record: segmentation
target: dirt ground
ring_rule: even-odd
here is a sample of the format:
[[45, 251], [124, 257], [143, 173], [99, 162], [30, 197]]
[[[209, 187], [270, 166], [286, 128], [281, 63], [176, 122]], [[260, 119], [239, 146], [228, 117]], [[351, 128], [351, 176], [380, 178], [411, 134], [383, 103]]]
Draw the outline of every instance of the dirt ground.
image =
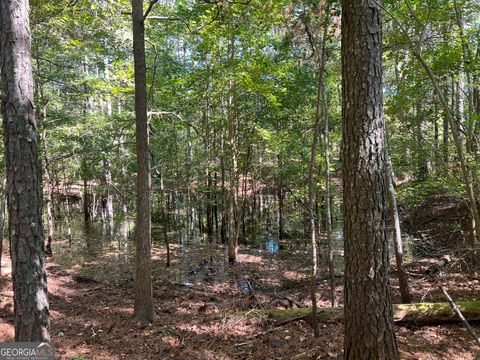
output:
[[[301, 320], [277, 327], [273, 322], [255, 314], [255, 309], [262, 307], [288, 307], [292, 304], [285, 297], [303, 306], [310, 306], [306, 278], [303, 273], [293, 270], [289, 260], [243, 253], [239, 256], [241, 271], [231, 269], [226, 281], [216, 281], [215, 276], [209, 278], [204, 274], [201, 282], [168, 283], [179, 264], [180, 248], [173, 250], [174, 262], [171, 269], [166, 270], [158, 257], [154, 267], [162, 267], [164, 276], [155, 278], [154, 291], [158, 321], [149, 327], [133, 321], [133, 290], [128, 281], [116, 286], [78, 275], [75, 269], [64, 269], [52, 259], [47, 262], [52, 338], [60, 359], [305, 359], [330, 359], [341, 358], [343, 324], [336, 323], [321, 324], [321, 337], [314, 340], [309, 322]], [[480, 351], [465, 329], [458, 323], [449, 325], [397, 327], [397, 338], [402, 359], [474, 359], [474, 354]], [[13, 341], [13, 309], [8, 256], [5, 252], [2, 271], [0, 307], [0, 341]], [[478, 281], [464, 275], [451, 273], [449, 277], [448, 288], [455, 299], [471, 299], [480, 289]], [[424, 279], [416, 279], [411, 282], [415, 300], [441, 300], [440, 294]], [[211, 321], [211, 313], [251, 310], [250, 316], [237, 317], [227, 316]], [[326, 281], [319, 284], [320, 305], [328, 306]], [[398, 292], [394, 282], [394, 299], [398, 302]], [[213, 271], [204, 260], [206, 274]], [[155, 248], [156, 257], [161, 256], [162, 249]], [[342, 295], [339, 283], [338, 296]], [[409, 269], [420, 272], [422, 268]], [[242, 284], [247, 284], [248, 290]]]
[[[157, 245], [153, 246], [153, 271], [155, 304], [158, 321], [148, 326], [133, 321], [133, 270], [132, 258], [109, 248], [96, 257], [86, 259], [69, 249], [67, 240], [57, 240], [54, 247], [54, 256], [47, 259], [52, 341], [56, 348], [59, 359], [180, 359], [204, 360], [225, 359], [342, 359], [343, 323], [325, 323], [320, 325], [321, 337], [314, 340], [308, 320], [295, 321], [279, 326], [269, 319], [259, 315], [257, 310], [263, 308], [285, 308], [311, 305], [308, 286], [308, 250], [299, 243], [293, 244], [291, 239], [279, 244], [286, 249], [274, 255], [265, 250], [241, 248], [238, 265], [232, 267], [225, 263], [223, 246], [172, 246], [172, 267], [165, 268], [165, 249]], [[414, 360], [442, 359], [461, 360], [474, 359], [480, 350], [462, 324], [447, 324], [431, 326], [418, 326], [412, 325], [395, 327], [401, 359]], [[444, 284], [455, 301], [477, 299], [480, 288], [479, 273], [465, 266], [464, 262], [453, 254], [452, 260], [446, 267], [447, 275]], [[407, 265], [414, 302], [444, 301], [441, 295], [424, 274], [427, 267], [440, 262], [440, 252], [417, 260]], [[0, 341], [13, 341], [13, 308], [9, 257], [4, 251], [0, 282]], [[412, 217], [411, 223], [419, 229], [425, 225], [433, 226], [436, 222], [428, 218], [428, 211], [437, 212], [447, 206], [441, 202], [431, 202], [439, 209], [424, 209], [423, 216]], [[318, 297], [320, 306], [329, 306], [327, 280], [319, 280]], [[392, 274], [392, 293], [394, 302], [400, 302], [397, 282]], [[342, 299], [342, 274], [339, 270], [337, 280], [337, 298]], [[236, 312], [248, 312], [247, 316], [232, 316]], [[474, 324], [476, 331], [480, 334], [480, 325]], [[441, 216], [454, 216], [450, 212]]]

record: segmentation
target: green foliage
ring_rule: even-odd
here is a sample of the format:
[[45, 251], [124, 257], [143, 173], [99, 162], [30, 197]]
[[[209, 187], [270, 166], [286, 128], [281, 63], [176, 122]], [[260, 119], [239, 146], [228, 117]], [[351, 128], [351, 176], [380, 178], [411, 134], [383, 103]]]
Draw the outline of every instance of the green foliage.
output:
[[[222, 191], [221, 176], [231, 168], [232, 144], [228, 142], [228, 109], [229, 89], [234, 83], [233, 100], [239, 172], [267, 190], [280, 186], [288, 192], [287, 206], [301, 214], [297, 206], [306, 196], [305, 182], [316, 109], [319, 51], [323, 22], [324, 2], [317, 0], [253, 0], [249, 2], [211, 2], [180, 0], [155, 4], [146, 23], [146, 41], [153, 178], [153, 187], [158, 189], [162, 178], [167, 189], [182, 191], [189, 188], [199, 192], [198, 201], [205, 206], [212, 201], [204, 194]], [[84, 179], [100, 185], [104, 180], [105, 164], [109, 164], [118, 198], [132, 198], [136, 169], [133, 97], [134, 93], [130, 11], [130, 1], [80, 0], [68, 5], [61, 1], [32, 0], [31, 4], [33, 41], [32, 53], [36, 83], [37, 114], [46, 109], [46, 119], [39, 119], [39, 127], [48, 145], [47, 153], [56, 181], [67, 178], [69, 183], [81, 183]], [[474, 108], [473, 89], [478, 86], [478, 3], [467, 0], [452, 1], [384, 1], [384, 89], [389, 147], [396, 176], [415, 179], [398, 189], [403, 202], [414, 203], [437, 191], [460, 192], [463, 186], [457, 178], [456, 154], [444, 126], [445, 114], [437, 99], [426, 74], [412, 54], [408, 38], [418, 48], [439, 80], [456, 118], [463, 116], [462, 133], [466, 139], [478, 139], [479, 115]], [[326, 90], [329, 114], [331, 153], [331, 173], [340, 176], [341, 117], [340, 1], [330, 1], [331, 16], [328, 32]], [[466, 151], [471, 167], [480, 172], [479, 156], [473, 151]], [[464, 81], [463, 114], [459, 113], [459, 82]], [[315, 188], [320, 195], [324, 192], [324, 178], [320, 176]], [[325, 170], [323, 156], [317, 158], [320, 175]], [[208, 175], [216, 178], [216, 185], [208, 184]]]
[[70, 357], [69, 356], [69, 360], [86, 360], [86, 359], [83, 355], [77, 354], [78, 355], [74, 355]]

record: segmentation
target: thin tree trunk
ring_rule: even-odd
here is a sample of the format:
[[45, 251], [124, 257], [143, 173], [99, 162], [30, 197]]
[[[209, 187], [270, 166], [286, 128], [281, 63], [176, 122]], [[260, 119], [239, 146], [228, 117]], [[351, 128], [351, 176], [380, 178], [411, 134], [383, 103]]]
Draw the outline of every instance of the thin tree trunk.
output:
[[[107, 234], [112, 237], [114, 233], [114, 218], [113, 195], [113, 185], [111, 167], [111, 162], [108, 158], [104, 160], [104, 177], [106, 188], [105, 186], [104, 196], [106, 201], [105, 214], [106, 225], [107, 229]], [[111, 97], [107, 95], [106, 100], [106, 114], [110, 122], [109, 126], [109, 130], [113, 132], [113, 127], [111, 122], [112, 112], [112, 108]], [[107, 57], [104, 58], [105, 74], [105, 80], [108, 84], [110, 81], [110, 76], [109, 61]]]
[[3, 245], [3, 238], [5, 224], [5, 220], [6, 216], [5, 212], [7, 200], [6, 178], [7, 177], [4, 177], [3, 182], [1, 195], [0, 204], [0, 276], [1, 274], [2, 261]]
[[[443, 122], [443, 134], [442, 141], [443, 161], [443, 165], [445, 169], [445, 172], [447, 172], [449, 160], [449, 123], [446, 115], [444, 113]], [[445, 95], [443, 96], [446, 96], [448, 92], [447, 88], [449, 87], [445, 86]]]
[[190, 173], [192, 168], [193, 154], [193, 149], [191, 139], [191, 131], [189, 126], [187, 132], [187, 163], [186, 175], [187, 183], [187, 202], [186, 207], [187, 207], [186, 211], [187, 223], [187, 243], [190, 242], [192, 235], [192, 231], [194, 227], [193, 218], [193, 212], [191, 200], [192, 198], [191, 177]]
[[388, 150], [386, 150], [386, 182], [388, 193], [388, 201], [394, 224], [394, 230], [392, 240], [394, 247], [395, 256], [397, 269], [397, 273], [402, 303], [411, 303], [411, 297], [408, 285], [408, 278], [403, 266], [403, 247], [401, 233], [400, 220], [397, 205], [393, 180], [393, 174], [392, 165]]
[[[91, 211], [90, 207], [93, 205], [91, 202], [90, 196], [88, 190], [88, 166], [87, 161], [85, 153], [82, 157], [81, 166], [81, 171], [83, 179], [83, 204], [84, 220], [87, 225], [91, 219]], [[87, 57], [85, 57], [82, 63], [82, 67], [85, 78], [87, 79], [89, 75], [88, 65], [87, 61]], [[85, 99], [83, 111], [84, 120], [86, 120], [87, 115], [89, 110], [89, 97]], [[83, 88], [85, 97], [88, 91], [86, 79]], [[86, 152], [86, 147], [82, 140], [82, 146], [84, 151]]]
[[[450, 128], [454, 144], [460, 165], [465, 187], [465, 191], [468, 202], [471, 215], [472, 241], [471, 257], [473, 263], [477, 263], [478, 259], [477, 247], [480, 245], [480, 234], [478, 228], [480, 225], [480, 217], [474, 190], [474, 184], [476, 180], [467, 160], [464, 153], [461, 136], [458, 125], [455, 120], [450, 109], [449, 105], [431, 68], [425, 60], [422, 55], [418, 44], [414, 44], [408, 36], [408, 34], [398, 21], [394, 18], [395, 22], [407, 36], [407, 40], [410, 48], [413, 54], [427, 74], [431, 82], [437, 96], [443, 108], [447, 122]], [[409, 5], [409, 10], [414, 17], [415, 15], [411, 7]]]
[[312, 264], [311, 269], [312, 269], [310, 290], [312, 303], [312, 325], [315, 337], [319, 337], [319, 332], [317, 318], [317, 308], [316, 285], [316, 281], [318, 269], [317, 260], [317, 248], [314, 209], [316, 175], [317, 159], [317, 149], [320, 133], [320, 124], [321, 118], [325, 113], [323, 110], [325, 105], [323, 102], [325, 98], [324, 95], [325, 90], [324, 79], [324, 75], [326, 59], [326, 44], [329, 12], [328, 3], [324, 20], [322, 46], [320, 58], [319, 67], [316, 108], [316, 113], [313, 131], [313, 135], [310, 156], [307, 183], [308, 192], [307, 207], [307, 214], [309, 226], [309, 233], [310, 243], [312, 250], [311, 256]]
[[434, 104], [434, 115], [433, 113], [434, 121], [434, 146], [435, 156], [434, 154], [435, 162], [435, 168], [436, 172], [439, 169], [440, 165], [440, 153], [439, 138], [439, 134], [438, 113], [438, 107], [436, 101]]
[[357, 360], [384, 359], [398, 359], [390, 294], [385, 177], [385, 140], [382, 83], [382, 28], [380, 4], [371, 1], [345, 0], [342, 3], [342, 58], [343, 135], [342, 152], [344, 181], [343, 185], [345, 258], [345, 325], [344, 358]]
[[[170, 267], [171, 263], [170, 250], [170, 245], [168, 237], [168, 212], [167, 205], [165, 199], [165, 189], [164, 185], [163, 172], [160, 172], [159, 176], [160, 176], [161, 197], [160, 202], [161, 200], [162, 212], [162, 231], [166, 247], [167, 255], [166, 263], [166, 267]], [[186, 230], [189, 231], [189, 229]]]
[[[280, 177], [278, 183], [277, 195], [278, 201], [278, 225], [279, 239], [283, 238], [285, 234], [284, 229], [284, 197], [285, 195], [283, 189], [283, 183], [280, 174]], [[280, 159], [279, 160], [279, 168], [281, 169], [282, 167]]]
[[222, 243], [226, 243], [226, 236], [227, 224], [228, 214], [227, 216], [228, 209], [228, 205], [227, 192], [225, 183], [226, 175], [225, 162], [226, 164], [225, 145], [225, 132], [222, 126], [221, 135], [221, 157], [220, 161], [221, 175], [221, 189], [222, 195], [221, 218], [221, 237]]
[[331, 306], [333, 307], [337, 306], [336, 297], [335, 271], [334, 262], [334, 256], [332, 246], [332, 225], [331, 192], [330, 156], [329, 134], [328, 103], [327, 105], [326, 91], [323, 89], [324, 119], [324, 144], [325, 170], [325, 183], [326, 187], [325, 192], [325, 207], [326, 231], [327, 253], [327, 258], [329, 275], [330, 285], [330, 292]]
[[[46, 188], [47, 192], [46, 196], [47, 224], [47, 237], [46, 254], [52, 256], [52, 243], [54, 236], [54, 228], [53, 203], [53, 180], [50, 165], [48, 153], [48, 148], [45, 129], [44, 129], [42, 138], [42, 142], [44, 153], [44, 169], [46, 184]], [[42, 123], [45, 124], [46, 114], [46, 110], [44, 107], [42, 110], [42, 115], [43, 119]]]
[[420, 181], [426, 181], [428, 174], [428, 167], [425, 152], [424, 146], [425, 138], [423, 134], [423, 117], [421, 100], [420, 98], [414, 106], [414, 119], [416, 127], [416, 131], [417, 151], [417, 179]]
[[[235, 263], [236, 261], [238, 250], [238, 244], [237, 217], [238, 213], [237, 204], [238, 179], [237, 156], [237, 129], [235, 109], [235, 82], [233, 78], [229, 79], [228, 92], [228, 103], [227, 107], [228, 117], [228, 137], [230, 148], [231, 161], [229, 191], [228, 222], [228, 259], [230, 263]], [[230, 33], [228, 41], [228, 61], [230, 69], [233, 70], [234, 62], [234, 39], [232, 34]], [[228, 9], [229, 13], [229, 26], [232, 26], [232, 18], [231, 9]]]
[[474, 181], [474, 177], [464, 153], [460, 134], [449, 108], [447, 101], [444, 97], [435, 75], [418, 50], [414, 49], [413, 52], [415, 56], [427, 73], [430, 79], [441, 104], [443, 106], [446, 117], [450, 126], [452, 135], [460, 164], [465, 186], [465, 190], [469, 205], [469, 209], [471, 214], [472, 228], [472, 247], [471, 252], [472, 262], [477, 263], [477, 248], [480, 242], [479, 235], [478, 226], [480, 226], [480, 217], [473, 186]]
[[64, 172], [64, 192], [66, 195], [65, 203], [66, 207], [65, 220], [67, 228], [67, 237], [69, 241], [69, 244], [71, 247], [72, 243], [72, 233], [70, 220], [71, 218], [70, 205], [68, 193], [69, 193], [69, 189], [70, 188], [66, 187], [67, 181], [66, 175]]
[[113, 237], [114, 229], [114, 220], [113, 197], [113, 193], [112, 188], [113, 186], [111, 170], [111, 165], [109, 160], [103, 160], [104, 172], [104, 180], [105, 188], [103, 193], [102, 208], [103, 213], [102, 220], [106, 223], [104, 223], [106, 230], [106, 234]]
[[2, 86], [2, 113], [4, 121], [4, 134], [8, 198], [10, 254], [12, 262], [12, 277], [14, 297], [15, 342], [49, 341], [49, 306], [47, 294], [47, 278], [45, 270], [42, 212], [42, 195], [39, 176], [38, 135], [36, 127], [33, 88], [33, 81], [30, 52], [29, 2], [25, 0], [0, 1], [0, 63]]
[[152, 281], [151, 274], [151, 215], [150, 202], [151, 180], [151, 169], [149, 147], [149, 134], [147, 112], [147, 87], [146, 76], [144, 18], [143, 11], [143, 0], [132, 0], [133, 49], [135, 74], [135, 99], [136, 133], [137, 179], [136, 240], [136, 271], [135, 294], [134, 315], [139, 321], [154, 322], [156, 318], [153, 303]]

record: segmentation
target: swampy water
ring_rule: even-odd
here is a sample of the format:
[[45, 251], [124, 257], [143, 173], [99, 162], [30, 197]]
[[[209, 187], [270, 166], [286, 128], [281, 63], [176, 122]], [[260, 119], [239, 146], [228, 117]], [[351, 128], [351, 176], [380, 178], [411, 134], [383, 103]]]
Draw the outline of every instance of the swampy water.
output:
[[[168, 233], [172, 259], [172, 267], [166, 268], [166, 249], [162, 225], [152, 224], [152, 272], [154, 281], [165, 281], [182, 285], [210, 283], [236, 282], [242, 291], [249, 291], [248, 284], [244, 279], [252, 274], [246, 273], [255, 265], [251, 262], [258, 262], [265, 269], [270, 269], [269, 277], [275, 277], [279, 267], [285, 271], [292, 270], [304, 275], [308, 274], [310, 265], [309, 248], [303, 237], [292, 237], [280, 239], [276, 221], [269, 220], [251, 227], [245, 236], [240, 238], [239, 258], [236, 267], [230, 266], [227, 261], [226, 244], [222, 243], [220, 235], [210, 239], [204, 234], [193, 231], [189, 234], [182, 228]], [[86, 224], [79, 218], [71, 220], [69, 224], [58, 222], [56, 228], [56, 236], [53, 245], [53, 257], [49, 260], [75, 275], [85, 279], [120, 286], [133, 286], [134, 278], [134, 253], [135, 249], [134, 236], [135, 229], [134, 218], [115, 222], [110, 236], [106, 232], [100, 221]], [[332, 232], [332, 242], [334, 253], [335, 270], [340, 276], [343, 272], [344, 267], [343, 248], [343, 236], [341, 228]], [[326, 275], [325, 236], [319, 238], [320, 248], [320, 276]], [[407, 258], [412, 260], [411, 251], [407, 251]]]
[[[239, 259], [234, 272], [227, 262], [226, 245], [221, 242], [220, 236], [215, 236], [211, 239], [197, 232], [187, 233], [182, 229], [168, 233], [172, 257], [172, 265], [166, 272], [166, 251], [162, 225], [152, 224], [152, 269], [154, 279], [164, 279], [168, 275], [168, 281], [180, 284], [191, 284], [230, 281], [233, 277], [237, 280], [242, 277], [242, 263], [256, 261], [270, 263], [273, 272], [275, 262], [298, 263], [299, 268], [307, 270], [309, 261], [308, 252], [304, 239], [294, 238], [280, 239], [275, 222], [267, 221], [262, 224], [257, 224], [247, 236], [240, 238]], [[129, 286], [133, 284], [134, 274], [134, 255], [135, 247], [134, 238], [135, 226], [133, 218], [115, 222], [111, 235], [106, 234], [105, 228], [100, 221], [86, 224], [80, 218], [71, 220], [69, 224], [57, 222], [55, 240], [52, 246], [54, 255], [50, 260], [72, 273], [83, 278], [119, 286]], [[332, 236], [336, 266], [339, 271], [343, 271], [343, 238], [341, 230], [335, 230]], [[239, 285], [243, 290], [248, 291], [246, 283], [240, 280]], [[326, 240], [321, 238], [320, 245]]]

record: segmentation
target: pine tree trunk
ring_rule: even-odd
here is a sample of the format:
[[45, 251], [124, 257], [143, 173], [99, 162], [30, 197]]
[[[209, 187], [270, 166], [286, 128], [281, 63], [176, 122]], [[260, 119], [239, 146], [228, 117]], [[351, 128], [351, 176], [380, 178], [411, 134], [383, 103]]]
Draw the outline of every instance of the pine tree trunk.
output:
[[30, 53], [29, 4], [27, 0], [10, 0], [0, 2], [0, 63], [2, 86], [2, 113], [4, 121], [4, 132], [9, 218], [9, 238], [11, 246], [12, 276], [14, 300], [15, 341], [49, 341], [49, 307], [47, 295], [47, 279], [44, 264], [44, 246], [42, 216], [42, 194], [40, 186], [38, 152], [37, 144], [38, 140], [33, 99], [33, 82]]
[[380, 5], [376, 2], [368, 0], [343, 0], [342, 6], [343, 137], [344, 215], [345, 259], [345, 334], [344, 347], [345, 359], [398, 359], [394, 328], [389, 279], [388, 245], [386, 215], [385, 160], [385, 141], [382, 84], [382, 29]]
[[156, 318], [153, 303], [153, 298], [151, 272], [151, 219], [150, 202], [151, 180], [151, 169], [149, 147], [149, 134], [147, 114], [147, 97], [145, 51], [145, 41], [143, 11], [143, 0], [132, 0], [133, 47], [135, 74], [135, 98], [136, 132], [137, 178], [136, 241], [136, 276], [134, 314], [139, 321], [154, 322]]

